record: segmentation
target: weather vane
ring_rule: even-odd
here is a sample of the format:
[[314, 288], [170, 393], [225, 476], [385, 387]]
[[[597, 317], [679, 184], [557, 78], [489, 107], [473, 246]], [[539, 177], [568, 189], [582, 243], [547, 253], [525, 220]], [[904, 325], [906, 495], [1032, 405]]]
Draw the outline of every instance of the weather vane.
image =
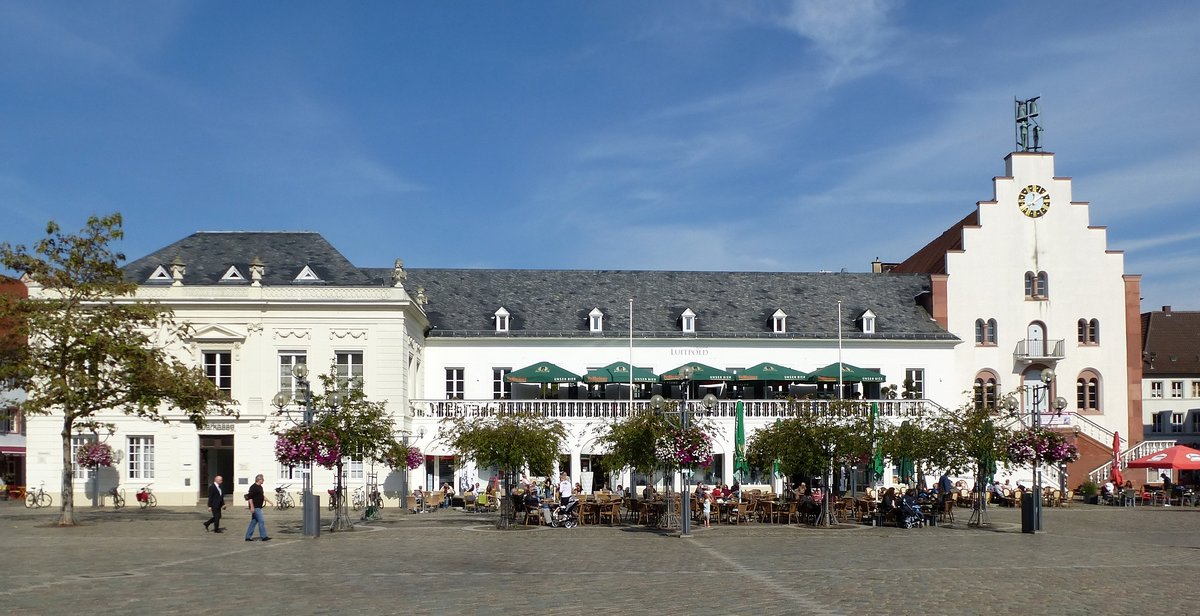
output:
[[1016, 151], [1027, 152], [1038, 152], [1042, 149], [1040, 143], [1042, 129], [1038, 122], [1040, 96], [1025, 100], [1015, 100], [1016, 146]]

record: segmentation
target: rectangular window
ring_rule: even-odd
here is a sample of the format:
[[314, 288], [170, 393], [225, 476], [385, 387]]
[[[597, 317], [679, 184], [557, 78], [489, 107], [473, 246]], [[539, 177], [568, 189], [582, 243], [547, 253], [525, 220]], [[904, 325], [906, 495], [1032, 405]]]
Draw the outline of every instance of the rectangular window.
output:
[[335, 359], [338, 383], [339, 388], [346, 389], [350, 388], [361, 389], [363, 382], [363, 370], [364, 360], [362, 351], [340, 351], [335, 353]]
[[463, 399], [464, 387], [464, 368], [445, 368], [446, 380], [446, 399]]
[[1194, 412], [1191, 415], [1191, 432], [1196, 433], [1200, 433], [1200, 413]]
[[155, 461], [154, 436], [129, 436], [128, 441], [128, 479], [153, 479], [155, 475]]
[[351, 480], [361, 481], [364, 476], [364, 464], [361, 458], [358, 459], [350, 458], [347, 465], [348, 477]]
[[227, 395], [231, 395], [231, 351], [205, 351], [203, 357], [205, 374], [219, 390]]
[[1171, 384], [1171, 398], [1183, 398], [1183, 381], [1173, 381]]
[[906, 369], [905, 383], [907, 392], [915, 399], [924, 399], [924, 369]]
[[16, 432], [16, 409], [13, 407], [0, 409], [0, 433], [9, 433]]
[[1163, 398], [1163, 383], [1161, 382], [1155, 381], [1150, 383], [1151, 387], [1150, 398]]
[[1171, 424], [1172, 422], [1171, 431], [1174, 433], [1178, 433], [1182, 432], [1184, 413], [1171, 413]]
[[511, 398], [511, 386], [504, 378], [513, 370], [509, 367], [497, 367], [493, 369], [493, 398], [498, 400]]
[[1200, 398], [1200, 381], [1191, 381], [1191, 398]]
[[1152, 432], [1157, 433], [1163, 432], [1163, 419], [1162, 414], [1155, 413], [1152, 417]]
[[306, 364], [306, 356], [305, 352], [299, 351], [282, 351], [279, 355], [279, 391], [290, 394], [295, 400], [302, 392], [302, 388], [295, 378], [292, 373], [292, 368], [298, 364]]
[[294, 466], [290, 466], [282, 464], [278, 464], [278, 479], [283, 480], [297, 480], [301, 478], [301, 470]]
[[72, 471], [74, 479], [92, 479], [95, 475], [95, 470], [87, 468], [81, 467], [75, 462], [75, 452], [86, 443], [91, 442], [96, 442], [99, 438], [95, 435], [73, 435], [71, 438], [72, 462]]

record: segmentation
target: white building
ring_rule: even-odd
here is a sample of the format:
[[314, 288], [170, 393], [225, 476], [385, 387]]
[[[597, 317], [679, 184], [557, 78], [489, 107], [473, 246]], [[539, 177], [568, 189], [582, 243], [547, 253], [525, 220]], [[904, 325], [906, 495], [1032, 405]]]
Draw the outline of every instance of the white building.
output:
[[[294, 386], [287, 369], [302, 360], [318, 373], [336, 363], [345, 373], [363, 376], [368, 398], [386, 401], [398, 424], [430, 458], [426, 466], [408, 475], [410, 485], [487, 481], [490, 469], [458, 468], [438, 438], [439, 420], [449, 413], [483, 414], [514, 406], [562, 419], [570, 434], [561, 465], [573, 478], [626, 485], [637, 479], [626, 474], [605, 476], [596, 429], [646, 402], [621, 386], [550, 388], [551, 399], [529, 400], [531, 392], [503, 379], [509, 371], [546, 360], [578, 374], [623, 360], [660, 374], [692, 361], [735, 372], [766, 361], [809, 372], [839, 361], [883, 373], [888, 382], [849, 387], [847, 393], [877, 400], [889, 385], [912, 390], [919, 400], [882, 400], [884, 415], [897, 417], [921, 405], [960, 407], [973, 387], [993, 382], [1001, 394], [1025, 383], [1040, 388], [1033, 376], [1054, 368], [1049, 396], [1028, 394], [1026, 409], [1061, 395], [1069, 401], [1063, 417], [1045, 415], [1047, 421], [1072, 426], [1071, 417], [1087, 417], [1081, 434], [1102, 445], [1106, 431], [1141, 425], [1139, 383], [1138, 277], [1124, 275], [1122, 254], [1106, 250], [1104, 228], [1089, 226], [1087, 203], [1073, 201], [1069, 179], [1055, 177], [1051, 154], [1015, 153], [1006, 158], [1006, 175], [995, 179], [995, 197], [908, 260], [872, 273], [791, 273], [420, 269], [355, 267], [316, 233], [197, 233], [129, 264], [127, 275], [140, 283], [139, 297], [164, 302], [195, 330], [179, 347], [227, 391], [240, 410], [238, 419], [217, 419], [201, 430], [179, 421], [163, 426], [115, 415], [118, 430], [109, 441], [121, 454], [121, 464], [99, 480], [100, 493], [117, 481], [133, 488], [152, 481], [162, 503], [194, 503], [214, 474], [225, 474], [230, 491], [239, 491], [261, 472], [298, 490], [300, 477], [273, 461], [274, 394]], [[814, 394], [813, 387], [767, 390], [727, 385], [705, 389], [723, 397], [709, 418], [718, 428], [718, 460], [708, 478], [731, 479], [734, 403], [745, 399], [748, 434], [781, 416], [776, 393]], [[56, 488], [59, 461], [58, 419], [36, 417], [28, 422], [29, 479]], [[388, 496], [397, 496], [399, 476], [379, 477]], [[361, 483], [371, 470], [351, 465], [350, 484]], [[317, 473], [318, 495], [333, 483], [331, 473]], [[81, 496], [92, 482], [78, 482]]]

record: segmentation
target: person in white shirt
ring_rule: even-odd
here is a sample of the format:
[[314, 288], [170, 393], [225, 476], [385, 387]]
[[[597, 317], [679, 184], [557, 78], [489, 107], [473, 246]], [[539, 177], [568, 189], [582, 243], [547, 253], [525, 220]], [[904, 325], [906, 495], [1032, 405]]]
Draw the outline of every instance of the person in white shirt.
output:
[[558, 487], [561, 505], [566, 506], [572, 493], [572, 484], [568, 475], [564, 472], [560, 472]]

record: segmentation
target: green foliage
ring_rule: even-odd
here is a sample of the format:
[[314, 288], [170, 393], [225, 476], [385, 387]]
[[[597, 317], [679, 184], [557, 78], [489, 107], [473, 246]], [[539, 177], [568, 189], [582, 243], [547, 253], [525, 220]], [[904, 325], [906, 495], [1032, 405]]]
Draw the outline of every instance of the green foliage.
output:
[[1095, 496], [1099, 494], [1100, 490], [1100, 486], [1096, 483], [1089, 480], [1082, 483], [1077, 490], [1082, 496]]
[[851, 401], [831, 401], [827, 413], [802, 404], [797, 405], [796, 415], [760, 429], [753, 434], [747, 448], [748, 458], [761, 467], [769, 466], [777, 458], [784, 468], [825, 469], [830, 465], [853, 464], [863, 461], [869, 456], [871, 449], [870, 420], [857, 411], [862, 405]]
[[395, 449], [404, 447], [396, 438], [396, 427], [385, 403], [368, 400], [360, 383], [346, 388], [339, 382], [336, 365], [331, 365], [329, 372], [319, 376], [323, 393], [313, 393], [314, 429], [328, 432], [334, 435], [343, 455], [356, 459], [386, 463]]
[[673, 422], [664, 415], [647, 408], [633, 412], [627, 419], [614, 422], [602, 430], [597, 442], [607, 448], [606, 461], [612, 468], [631, 467], [639, 472], [648, 474], [663, 467], [663, 461], [658, 458], [655, 452], [655, 446], [658, 439], [676, 426]]
[[473, 460], [481, 467], [495, 466], [507, 472], [515, 472], [528, 465], [534, 475], [546, 475], [550, 473], [567, 436], [565, 427], [559, 421], [526, 413], [503, 412], [484, 418], [460, 416], [443, 419], [441, 429], [441, 440], [466, 459]]
[[118, 412], [155, 421], [167, 422], [164, 405], [199, 426], [210, 413], [233, 414], [226, 398], [197, 367], [188, 366], [165, 350], [168, 344], [186, 336], [188, 327], [176, 323], [170, 310], [157, 303], [134, 300], [137, 284], [125, 280], [119, 263], [125, 258], [110, 245], [123, 237], [120, 214], [90, 218], [79, 235], [64, 234], [56, 223], [49, 222], [46, 236], [31, 248], [0, 243], [0, 265], [28, 276], [32, 281], [29, 298], [0, 298], [0, 321], [11, 327], [0, 341], [0, 379], [12, 379], [28, 396], [21, 409], [28, 415], [62, 414], [63, 457], [61, 525], [74, 525], [70, 437], [79, 430], [97, 430], [106, 426], [95, 418], [96, 413]]

